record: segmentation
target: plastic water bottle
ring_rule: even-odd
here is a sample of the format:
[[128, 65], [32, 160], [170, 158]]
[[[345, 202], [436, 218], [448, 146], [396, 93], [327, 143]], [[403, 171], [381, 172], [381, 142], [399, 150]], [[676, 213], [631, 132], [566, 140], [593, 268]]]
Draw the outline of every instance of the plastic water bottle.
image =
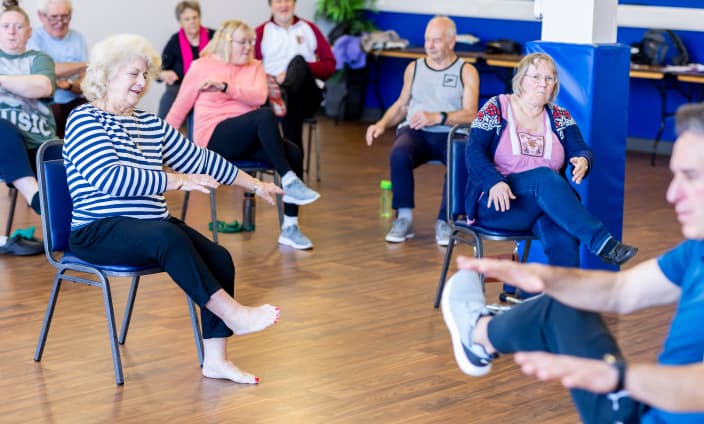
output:
[[387, 218], [392, 216], [392, 186], [391, 181], [387, 180], [381, 180], [380, 185], [381, 190], [380, 203], [380, 216]]
[[251, 192], [244, 192], [244, 199], [242, 205], [242, 225], [244, 231], [253, 231], [255, 226], [255, 221], [256, 203], [255, 194]]

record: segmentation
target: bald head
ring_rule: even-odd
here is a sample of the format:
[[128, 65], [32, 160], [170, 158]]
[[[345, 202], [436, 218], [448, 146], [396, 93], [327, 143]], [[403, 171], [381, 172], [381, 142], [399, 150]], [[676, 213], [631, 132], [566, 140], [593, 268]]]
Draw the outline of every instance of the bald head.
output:
[[426, 27], [425, 36], [425, 50], [428, 58], [432, 61], [434, 65], [442, 67], [446, 65], [448, 61], [453, 60], [454, 56], [454, 49], [456, 37], [456, 28], [455, 24], [450, 18], [442, 16], [436, 16], [430, 20]]
[[426, 31], [432, 27], [437, 29], [441, 31], [446, 36], [448, 40], [453, 40], [456, 36], [456, 26], [453, 20], [448, 17], [444, 16], [435, 16], [427, 23]]

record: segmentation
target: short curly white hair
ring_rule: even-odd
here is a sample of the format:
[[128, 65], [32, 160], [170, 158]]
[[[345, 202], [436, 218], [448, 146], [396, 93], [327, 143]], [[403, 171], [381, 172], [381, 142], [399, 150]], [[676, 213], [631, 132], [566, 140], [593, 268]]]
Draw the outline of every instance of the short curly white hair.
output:
[[117, 34], [109, 37], [95, 44], [91, 51], [90, 57], [85, 76], [81, 84], [81, 88], [84, 95], [91, 102], [106, 99], [109, 81], [123, 64], [138, 58], [144, 60], [147, 66], [147, 90], [150, 81], [156, 77], [161, 67], [161, 59], [147, 39], [142, 36], [134, 34]]

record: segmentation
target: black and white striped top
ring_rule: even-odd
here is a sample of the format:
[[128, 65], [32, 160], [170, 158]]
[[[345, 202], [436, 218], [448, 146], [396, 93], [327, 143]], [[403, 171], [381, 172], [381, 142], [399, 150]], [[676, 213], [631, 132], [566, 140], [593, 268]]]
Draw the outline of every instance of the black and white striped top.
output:
[[75, 108], [67, 120], [63, 155], [73, 207], [71, 227], [75, 229], [99, 219], [121, 216], [152, 220], [161, 220], [170, 216], [163, 194], [168, 183], [164, 165], [178, 172], [193, 174], [209, 174], [222, 184], [232, 184], [237, 175], [238, 169], [221, 156], [205, 148], [196, 146], [172, 127], [151, 113], [135, 110], [131, 116], [114, 115], [88, 104]]

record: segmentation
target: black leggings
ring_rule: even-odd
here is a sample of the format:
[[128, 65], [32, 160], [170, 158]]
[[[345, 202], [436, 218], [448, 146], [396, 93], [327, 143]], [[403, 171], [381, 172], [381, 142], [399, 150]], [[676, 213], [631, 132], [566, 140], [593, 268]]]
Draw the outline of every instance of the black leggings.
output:
[[[621, 355], [618, 345], [599, 314], [580, 310], [567, 306], [548, 296], [544, 295], [515, 306], [510, 311], [496, 316], [489, 322], [488, 333], [490, 341], [499, 353], [514, 353], [520, 351], [543, 351], [594, 359], [602, 359], [607, 352], [616, 356]], [[594, 393], [579, 389], [571, 389], [570, 393], [583, 423], [609, 423], [613, 422], [636, 423], [648, 407], [626, 396], [621, 398], [615, 404], [619, 407], [614, 411], [614, 404], [608, 395]]]
[[295, 144], [302, 150], [302, 132], [304, 119], [315, 115], [320, 106], [322, 98], [322, 90], [318, 87], [309, 65], [301, 55], [297, 55], [292, 59], [287, 68], [285, 80], [282, 82], [281, 87], [285, 94], [285, 98], [287, 105], [287, 115], [281, 119], [284, 136]]
[[69, 241], [71, 251], [83, 260], [100, 265], [124, 265], [137, 266], [156, 263], [168, 274], [201, 309], [201, 324], [204, 339], [228, 337], [233, 334], [220, 318], [204, 307], [212, 295], [221, 288], [234, 297], [235, 266], [230, 254], [225, 248], [214, 243], [178, 219], [171, 217], [163, 221], [147, 220], [125, 217], [114, 217], [99, 220], [71, 232]]
[[[208, 144], [208, 148], [218, 153], [230, 161], [241, 160], [250, 160], [261, 161], [272, 164], [277, 173], [282, 176], [291, 170], [300, 178], [302, 178], [303, 166], [303, 157], [301, 151], [296, 145], [281, 137], [276, 118], [270, 108], [262, 107], [237, 117], [226, 119], [217, 125]], [[285, 216], [298, 216], [298, 205], [284, 203], [284, 212]]]

